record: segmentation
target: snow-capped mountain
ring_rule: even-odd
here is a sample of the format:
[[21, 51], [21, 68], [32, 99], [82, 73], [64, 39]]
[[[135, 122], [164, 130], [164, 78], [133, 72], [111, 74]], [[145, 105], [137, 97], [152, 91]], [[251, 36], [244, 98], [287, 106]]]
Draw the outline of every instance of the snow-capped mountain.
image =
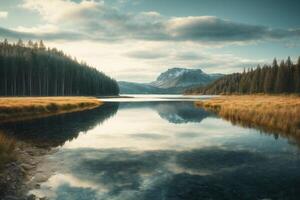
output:
[[125, 82], [119, 82], [121, 93], [125, 93], [129, 94], [136, 93], [136, 94], [143, 93], [143, 94], [148, 93], [156, 94], [169, 93], [182, 93], [186, 89], [197, 86], [204, 86], [223, 76], [222, 74], [206, 74], [200, 69], [175, 68], [171, 68], [164, 72], [159, 75], [156, 80], [150, 83], [143, 84], [139, 83]]
[[211, 82], [216, 79], [215, 75], [210, 75], [205, 73], [200, 69], [196, 69], [176, 68], [171, 68], [173, 69], [169, 69], [158, 76], [157, 80], [149, 84], [161, 88], [175, 88], [173, 87], [179, 88], [188, 87], [197, 85], [198, 86], [205, 85]]

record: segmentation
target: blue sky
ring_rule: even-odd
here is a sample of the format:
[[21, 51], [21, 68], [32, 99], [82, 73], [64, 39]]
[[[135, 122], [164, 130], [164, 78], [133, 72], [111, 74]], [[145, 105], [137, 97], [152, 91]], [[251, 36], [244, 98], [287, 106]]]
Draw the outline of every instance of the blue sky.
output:
[[171, 67], [200, 68], [209, 73], [228, 73], [240, 71], [245, 67], [250, 67], [263, 63], [270, 63], [275, 56], [280, 59], [291, 56], [295, 61], [300, 54], [300, 1], [294, 0], [255, 0], [249, 1], [237, 0], [104, 0], [53, 0], [49, 1], [41, 0], [1, 0], [0, 9], [0, 39], [8, 38], [11, 42], [19, 38], [37, 40], [43, 39], [48, 46], [58, 48], [79, 59], [84, 61], [119, 80], [143, 82], [151, 81], [161, 72]]

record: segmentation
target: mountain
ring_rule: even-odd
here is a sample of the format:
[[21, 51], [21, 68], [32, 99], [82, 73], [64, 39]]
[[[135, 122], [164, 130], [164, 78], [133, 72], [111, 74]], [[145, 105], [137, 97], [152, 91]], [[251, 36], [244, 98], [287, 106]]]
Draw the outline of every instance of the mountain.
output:
[[120, 93], [127, 94], [145, 94], [149, 93], [156, 94], [167, 94], [165, 93], [172, 94], [170, 93], [177, 94], [181, 93], [186, 89], [195, 87], [204, 86], [223, 76], [222, 74], [206, 74], [200, 69], [175, 68], [171, 68], [164, 72], [159, 75], [155, 81], [148, 83], [143, 83], [123, 82], [119, 82]]
[[131, 82], [119, 81], [118, 83], [121, 95], [122, 94], [160, 94], [167, 93], [166, 89], [162, 89], [151, 85], [146, 83], [137, 83]]
[[212, 75], [204, 73], [201, 69], [196, 69], [176, 68], [171, 68], [173, 69], [169, 69], [161, 74], [160, 74], [156, 80], [150, 84], [159, 88], [182, 88], [189, 87], [195, 85], [199, 86], [201, 85], [205, 85], [211, 82], [221, 76]]

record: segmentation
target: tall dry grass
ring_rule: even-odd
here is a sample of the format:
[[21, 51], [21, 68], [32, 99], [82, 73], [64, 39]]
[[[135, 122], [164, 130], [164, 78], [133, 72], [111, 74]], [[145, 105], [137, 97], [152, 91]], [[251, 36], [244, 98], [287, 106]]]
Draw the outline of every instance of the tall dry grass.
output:
[[196, 102], [196, 105], [217, 113], [222, 117], [231, 121], [231, 122], [252, 127], [257, 127], [261, 128], [265, 130], [279, 132], [288, 135], [292, 134], [295, 136], [300, 138], [300, 96], [289, 96], [251, 95], [245, 95], [241, 96], [235, 95], [230, 96], [223, 96], [211, 99], [206, 101]]
[[94, 108], [102, 104], [98, 99], [90, 97], [24, 97], [14, 97], [10, 98], [0, 98], [0, 122], [15, 121], [34, 118], [47, 116], [55, 114], [59, 114], [78, 111]]
[[7, 136], [2, 132], [0, 130], [0, 169], [4, 167], [5, 164], [13, 160], [14, 160], [15, 157], [13, 151], [16, 143], [14, 139]]

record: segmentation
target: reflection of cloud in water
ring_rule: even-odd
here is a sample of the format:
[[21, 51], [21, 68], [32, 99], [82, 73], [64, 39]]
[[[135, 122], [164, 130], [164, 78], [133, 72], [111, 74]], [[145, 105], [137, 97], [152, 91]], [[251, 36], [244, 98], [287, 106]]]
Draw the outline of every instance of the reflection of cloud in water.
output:
[[[61, 175], [60, 179], [66, 180], [59, 180], [61, 184], [51, 183], [51, 179], [43, 185], [55, 190], [58, 199], [68, 198], [73, 199], [74, 195], [73, 191], [79, 196], [83, 199], [115, 199], [119, 200], [128, 199], [136, 200], [141, 199], [147, 200], [158, 199], [219, 199], [225, 197], [229, 199], [245, 199], [274, 198], [287, 197], [289, 194], [300, 195], [299, 186], [300, 171], [299, 170], [300, 158], [290, 154], [289, 152], [278, 155], [269, 154], [265, 155], [259, 152], [253, 152], [246, 150], [229, 150], [217, 147], [198, 149], [187, 151], [155, 151], [141, 152], [121, 150], [100, 150], [88, 149], [66, 150], [59, 152], [53, 160], [61, 160], [62, 172], [68, 175]], [[202, 173], [190, 173], [190, 170], [197, 172], [206, 171], [211, 171], [206, 175], [198, 175]], [[181, 171], [173, 170], [172, 165], [182, 169]], [[282, 190], [283, 184], [285, 188]]]
[[[94, 193], [97, 194], [93, 191], [101, 191], [103, 192], [107, 190], [99, 184], [95, 184], [92, 182], [85, 180], [81, 180], [74, 176], [70, 174], [54, 174], [45, 184], [44, 183], [40, 189], [33, 190], [29, 193], [35, 194], [38, 197], [43, 197], [46, 193], [46, 197], [54, 199], [60, 197], [59, 190], [66, 194], [66, 190], [69, 188], [74, 190], [74, 188], [79, 188], [76, 190], [82, 190], [78, 192], [82, 194], [83, 194], [87, 192], [90, 193], [87, 197], [93, 195]], [[83, 195], [74, 196], [74, 194], [68, 194], [67, 200], [68, 199], [70, 198], [75, 199], [79, 199]], [[49, 187], [51, 187], [51, 190], [49, 190]]]
[[[117, 115], [104, 123], [92, 129], [85, 134], [81, 134], [77, 140], [66, 142], [63, 148], [92, 148], [101, 149], [122, 148], [134, 150], [149, 150], [188, 149], [211, 145], [228, 140], [238, 135], [243, 128], [235, 128], [233, 129], [231, 124], [214, 117], [208, 117], [201, 122], [201, 125], [197, 123], [189, 123], [175, 124], [162, 119], [153, 109], [130, 108], [132, 109], [120, 109]], [[215, 127], [217, 122], [219, 126]], [[224, 134], [224, 130], [226, 130], [226, 134]]]
[[156, 140], [168, 138], [168, 136], [159, 134], [151, 133], [142, 133], [138, 134], [131, 134], [130, 137], [141, 139], [151, 139]]
[[[258, 154], [252, 152], [240, 150], [241, 151], [225, 150], [216, 147], [212, 148], [204, 149], [199, 149], [195, 150], [182, 152], [178, 153], [176, 162], [181, 166], [188, 169], [192, 169], [196, 170], [199, 169], [213, 171], [217, 171], [217, 170], [229, 168], [242, 165], [246, 163], [258, 163], [264, 160], [264, 157]], [[223, 160], [223, 162], [219, 161]]]
[[[166, 103], [153, 102], [145, 104], [141, 103], [121, 104], [118, 114], [103, 124], [94, 126], [84, 134], [80, 134], [76, 139], [65, 143], [59, 151], [49, 158], [49, 163], [45, 163], [47, 168], [56, 167], [50, 163], [56, 163], [57, 169], [52, 169], [55, 173], [50, 179], [41, 185], [41, 190], [35, 190], [57, 199], [83, 199], [119, 200], [202, 199], [261, 199], [266, 198], [279, 199], [300, 196], [298, 189], [300, 185], [300, 159], [296, 149], [283, 139], [275, 139], [262, 134], [255, 130], [232, 126], [230, 123], [213, 116], [192, 115], [185, 115], [185, 112], [176, 110], [181, 107], [189, 110], [192, 103], [181, 104], [180, 102]], [[180, 123], [162, 119], [158, 112], [166, 113], [173, 112], [185, 120]], [[188, 121], [202, 123], [184, 123]]]

